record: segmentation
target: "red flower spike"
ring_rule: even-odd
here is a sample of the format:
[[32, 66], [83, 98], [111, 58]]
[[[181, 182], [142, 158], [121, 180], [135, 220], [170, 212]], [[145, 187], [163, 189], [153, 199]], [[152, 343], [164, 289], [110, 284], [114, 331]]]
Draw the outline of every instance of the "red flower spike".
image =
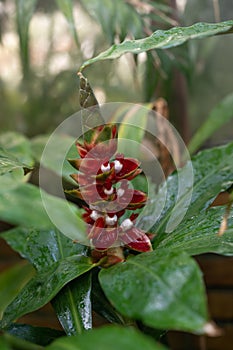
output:
[[125, 214], [126, 210], [133, 210], [141, 208], [147, 203], [147, 196], [144, 192], [132, 189], [128, 186], [128, 182], [141, 173], [140, 163], [137, 159], [131, 158], [125, 158], [123, 154], [117, 154], [114, 159], [113, 157], [117, 149], [117, 125], [105, 124], [89, 130], [85, 138], [85, 141], [76, 143], [80, 159], [69, 160], [72, 166], [78, 170], [77, 174], [70, 175], [78, 183], [79, 188], [75, 190], [66, 192], [74, 195], [83, 200], [90, 206], [84, 206], [83, 220], [88, 224], [87, 231], [92, 247], [92, 258], [96, 262], [102, 259], [101, 266], [106, 267], [124, 261], [124, 247], [140, 252], [147, 252], [152, 250], [150, 239], [153, 235], [147, 234], [135, 226], [133, 221], [137, 218], [138, 213], [131, 214], [130, 218], [124, 220], [120, 225], [119, 220]]

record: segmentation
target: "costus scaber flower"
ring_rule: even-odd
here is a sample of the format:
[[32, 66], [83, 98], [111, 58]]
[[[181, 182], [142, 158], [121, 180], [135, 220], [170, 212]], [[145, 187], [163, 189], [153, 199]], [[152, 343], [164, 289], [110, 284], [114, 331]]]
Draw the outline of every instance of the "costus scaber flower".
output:
[[[72, 179], [77, 183], [78, 187], [70, 191], [65, 191], [70, 194], [77, 197], [86, 203], [83, 206], [84, 211], [83, 218], [87, 225], [87, 234], [92, 250], [92, 255], [94, 260], [99, 258], [106, 257], [105, 265], [107, 266], [124, 260], [123, 252], [125, 248], [139, 252], [147, 252], [152, 250], [151, 242], [148, 234], [143, 231], [136, 226], [135, 222], [137, 215], [134, 211], [141, 208], [147, 203], [147, 194], [139, 190], [132, 187], [131, 180], [141, 173], [140, 162], [136, 159], [126, 157], [122, 154], [117, 153], [117, 128], [115, 124], [105, 124], [97, 127], [89, 131], [89, 135], [82, 141], [78, 140], [76, 144], [80, 158], [69, 160], [70, 164], [79, 171], [71, 175]], [[126, 217], [126, 213], [132, 212], [130, 217]]]

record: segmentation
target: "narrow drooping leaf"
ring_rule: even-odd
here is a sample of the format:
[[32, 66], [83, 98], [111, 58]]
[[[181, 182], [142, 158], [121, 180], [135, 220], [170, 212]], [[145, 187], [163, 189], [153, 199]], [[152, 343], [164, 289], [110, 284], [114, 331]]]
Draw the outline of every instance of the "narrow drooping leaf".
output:
[[55, 297], [52, 301], [52, 304], [55, 310], [57, 316], [63, 328], [68, 335], [74, 335], [81, 334], [83, 330], [87, 330], [92, 328], [92, 316], [91, 293], [91, 273], [86, 273], [73, 281], [67, 284]]
[[108, 40], [109, 44], [113, 43], [116, 36], [120, 37], [120, 40], [124, 40], [127, 35], [133, 36], [135, 38], [139, 38], [143, 33], [143, 26], [142, 17], [136, 11], [134, 7], [122, 0], [115, 1], [103, 0], [100, 2], [97, 0], [84, 0], [80, 2], [89, 15], [101, 25], [104, 34]]
[[58, 226], [61, 231], [70, 238], [75, 240], [76, 239], [83, 242], [86, 240], [85, 225], [80, 216], [80, 211], [74, 204], [70, 203], [63, 199], [51, 195], [39, 188], [30, 184], [23, 184], [14, 189], [0, 194], [0, 219], [9, 223], [31, 228], [39, 229], [50, 228], [54, 228], [54, 226]]
[[93, 348], [96, 350], [120, 350], [118, 349], [125, 350], [166, 350], [166, 348], [160, 344], [155, 343], [150, 337], [147, 337], [133, 328], [126, 328], [114, 326], [107, 326], [97, 329], [91, 330], [82, 334], [78, 336], [64, 337], [57, 340], [45, 349], [48, 350], [62, 350], [66, 349], [73, 350], [93, 350]]
[[219, 34], [227, 33], [232, 31], [233, 21], [229, 20], [224, 22], [216, 23], [196, 23], [189, 27], [174, 27], [166, 31], [160, 30], [155, 31], [151, 36], [142, 39], [136, 40], [130, 40], [124, 41], [119, 44], [115, 44], [105, 51], [101, 53], [97, 56], [84, 62], [80, 69], [83, 70], [87, 66], [94, 63], [102, 60], [111, 59], [115, 59], [128, 52], [135, 54], [154, 49], [165, 49], [177, 46], [182, 44], [188, 40], [193, 39], [200, 39]]
[[13, 301], [9, 304], [4, 313], [1, 323], [1, 327], [4, 328], [8, 326], [14, 320], [30, 312], [37, 310], [52, 300], [63, 287], [68, 283], [79, 276], [80, 276], [94, 267], [89, 258], [78, 255], [73, 255], [53, 264], [37, 274], [30, 280]]
[[17, 227], [2, 234], [1, 237], [6, 240], [9, 245], [23, 257], [30, 261], [36, 269], [38, 271], [43, 271], [47, 269], [47, 268], [64, 259], [74, 255], [86, 255], [87, 247], [73, 242], [73, 241], [62, 234], [54, 228], [41, 230], [35, 230], [28, 228], [23, 228]]
[[174, 251], [179, 250], [186, 251], [189, 255], [194, 255], [206, 253], [216, 253], [226, 255], [233, 255], [233, 211], [230, 213], [228, 221], [228, 228], [221, 237], [217, 235], [219, 230], [223, 216], [225, 212], [225, 207], [221, 208], [215, 207], [192, 217], [189, 219], [185, 220], [171, 233], [165, 233], [159, 236], [158, 240], [154, 239], [154, 249], [157, 251], [164, 248], [164, 251], [170, 250]]
[[73, 9], [74, 5], [72, 0], [56, 0], [56, 2], [61, 12], [63, 13], [66, 18], [70, 28], [70, 31], [76, 44], [78, 49], [80, 49], [80, 45], [77, 32], [76, 30], [76, 26], [73, 13]]
[[233, 94], [231, 93], [224, 98], [221, 102], [217, 104], [215, 108], [211, 111], [207, 119], [194, 135], [191, 140], [188, 146], [189, 152], [192, 154], [210, 137], [220, 128], [228, 122], [233, 118]]
[[203, 332], [207, 319], [207, 311], [204, 285], [200, 271], [196, 263], [186, 253], [178, 251], [163, 253], [155, 252], [141, 254], [123, 263], [102, 271], [99, 276], [101, 285], [107, 297], [116, 309], [125, 316], [141, 321], [148, 326], [160, 329], [176, 329], [194, 332]]
[[[139, 225], [142, 229], [146, 229], [158, 234], [166, 232], [171, 232], [176, 228], [183, 218], [187, 219], [208, 208], [218, 194], [222, 191], [230, 187], [233, 182], [233, 142], [229, 144], [200, 152], [192, 159], [192, 163], [188, 162], [184, 167], [177, 172], [171, 175], [167, 180], [160, 188], [157, 195], [152, 199], [150, 205], [147, 206], [142, 216], [138, 219]], [[163, 206], [162, 212], [159, 218], [155, 222], [155, 217], [161, 208]], [[194, 176], [193, 184], [190, 181], [190, 174]]]
[[17, 338], [19, 338], [30, 342], [36, 344], [43, 346], [45, 346], [49, 345], [53, 341], [58, 338], [65, 335], [66, 334], [62, 331], [57, 330], [44, 327], [38, 327], [24, 324], [12, 323], [6, 330], [7, 333]]
[[36, 6], [37, 0], [19, 0], [17, 1], [16, 2], [16, 12], [17, 26], [17, 30], [19, 37], [20, 49], [20, 53], [21, 63], [25, 79], [29, 73], [30, 67], [29, 42], [29, 28], [30, 22], [34, 12]]
[[1, 319], [4, 311], [7, 306], [16, 296], [19, 292], [24, 286], [33, 276], [35, 272], [32, 266], [23, 262], [1, 273], [0, 278], [0, 319]]
[[14, 155], [10, 153], [0, 146], [0, 175], [4, 175], [4, 174], [12, 172], [13, 170], [20, 169], [24, 169], [25, 172], [27, 172], [31, 170], [32, 168], [31, 166], [24, 163], [23, 163], [17, 159]]

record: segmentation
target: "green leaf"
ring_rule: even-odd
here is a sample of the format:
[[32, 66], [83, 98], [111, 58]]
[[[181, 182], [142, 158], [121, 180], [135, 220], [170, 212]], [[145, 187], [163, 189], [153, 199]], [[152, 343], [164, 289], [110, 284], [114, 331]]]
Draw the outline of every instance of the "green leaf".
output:
[[46, 346], [56, 339], [62, 336], [64, 336], [64, 332], [57, 330], [44, 327], [37, 327], [29, 325], [13, 323], [7, 329], [6, 327], [6, 332], [11, 335], [17, 338], [25, 340], [42, 346]]
[[[171, 232], [176, 228], [183, 218], [187, 219], [208, 208], [218, 194], [222, 191], [230, 187], [233, 182], [233, 164], [232, 160], [233, 154], [233, 142], [226, 145], [206, 150], [199, 153], [192, 159], [192, 163], [188, 162], [182, 169], [168, 177], [167, 181], [160, 188], [157, 195], [151, 201], [150, 205], [147, 206], [142, 216], [138, 218], [138, 226], [146, 230], [150, 227], [150, 231], [158, 234], [166, 232]], [[167, 197], [161, 215], [157, 221], [153, 226], [155, 216], [162, 204], [165, 196]], [[190, 169], [193, 168], [194, 180], [193, 184], [190, 183]], [[178, 184], [181, 186], [182, 194], [178, 194]], [[191, 199], [189, 204], [190, 195]]]
[[81, 334], [83, 330], [87, 330], [92, 328], [92, 316], [91, 293], [91, 273], [86, 273], [73, 281], [67, 284], [55, 297], [52, 301], [53, 306], [60, 322], [67, 335], [72, 335]]
[[233, 211], [230, 213], [228, 221], [228, 228], [222, 236], [217, 235], [225, 211], [225, 207], [221, 208], [215, 207], [217, 208], [212, 208], [207, 211], [194, 216], [187, 220], [184, 220], [172, 233], [168, 234], [165, 233], [161, 235], [159, 240], [155, 240], [153, 245], [155, 250], [164, 249], [175, 251], [179, 250], [186, 251], [189, 255], [194, 255], [206, 253], [216, 253], [226, 255], [233, 255]]
[[19, 161], [15, 156], [4, 149], [0, 146], [0, 175], [3, 175], [12, 171], [16, 169], [24, 169], [25, 172], [27, 172], [31, 170], [32, 168], [28, 165]]
[[136, 320], [140, 320], [146, 325], [160, 329], [174, 329], [195, 332], [203, 332], [203, 328], [207, 321], [207, 312], [206, 305], [205, 290], [200, 270], [194, 260], [189, 257], [186, 253], [178, 251], [163, 253], [155, 252], [141, 254], [111, 268], [101, 271], [99, 276], [101, 285], [106, 296], [119, 312], [126, 316]]
[[189, 152], [192, 154], [210, 137], [214, 134], [215, 131], [219, 130], [219, 128], [228, 122], [233, 118], [233, 94], [231, 93], [224, 98], [221, 102], [217, 104], [208, 117], [204, 124], [200, 127], [192, 138], [188, 146]]
[[76, 44], [78, 49], [80, 49], [80, 45], [76, 29], [75, 20], [74, 22], [73, 7], [74, 7], [73, 2], [72, 0], [56, 0], [57, 5], [62, 13], [63, 13], [69, 25], [71, 33]]
[[[50, 135], [41, 135], [34, 137], [31, 141], [31, 146], [33, 155], [36, 161], [42, 165], [43, 167], [53, 171], [55, 173], [60, 176], [63, 176], [66, 180], [71, 182], [70, 174], [74, 171], [72, 167], [67, 160], [69, 158], [77, 158], [78, 156], [77, 150], [75, 144], [75, 139], [68, 135], [53, 135], [53, 141], [48, 150], [46, 154], [46, 157], [42, 157], [43, 152], [46, 145], [49, 140]], [[63, 167], [60, 165], [63, 164]]]
[[14, 189], [24, 182], [27, 178], [27, 175], [25, 178], [24, 174], [24, 170], [21, 168], [17, 168], [19, 169], [15, 169], [10, 172], [8, 172], [3, 175], [1, 175], [0, 188], [0, 193], [2, 192], [6, 192], [10, 191]]
[[0, 298], [1, 302], [0, 307], [0, 320], [2, 317], [2, 315], [4, 311], [7, 306], [16, 296], [19, 292], [30, 279], [31, 279], [35, 272], [31, 265], [27, 264], [23, 262], [7, 270], [0, 274]]
[[48, 228], [52, 228], [56, 225], [67, 236], [72, 239], [76, 239], [82, 242], [86, 242], [86, 233], [85, 224], [80, 216], [81, 214], [80, 210], [73, 204], [63, 199], [51, 195], [42, 190], [37, 187], [30, 184], [22, 184], [16, 188], [0, 194], [0, 219], [9, 223], [26, 227], [38, 229]]
[[33, 166], [34, 162], [34, 159], [32, 153], [31, 145], [29, 139], [28, 139], [23, 135], [19, 133], [15, 132], [6, 132], [2, 134], [0, 134], [0, 146], [4, 148], [7, 151], [15, 156], [19, 161], [28, 165], [29, 166]]
[[97, 56], [84, 62], [80, 69], [80, 71], [89, 65], [102, 60], [111, 59], [115, 59], [128, 52], [135, 54], [146, 51], [154, 49], [165, 49], [177, 46], [182, 44], [188, 40], [193, 39], [200, 39], [218, 34], [232, 32], [233, 20], [223, 22], [217, 23], [197, 23], [189, 27], [174, 27], [166, 31], [160, 30], [155, 31], [151, 36], [142, 39], [136, 40], [123, 41], [122, 43], [113, 45], [108, 49]]
[[9, 304], [4, 313], [1, 323], [1, 327], [4, 328], [8, 326], [14, 320], [30, 312], [37, 310], [52, 300], [63, 287], [69, 282], [93, 268], [95, 265], [91, 263], [90, 259], [84, 256], [76, 255], [72, 255], [61, 260], [47, 267], [48, 268], [41, 271], [32, 278], [20, 292], [14, 300]]
[[61, 338], [56, 341], [46, 348], [46, 350], [63, 350], [67, 349], [72, 350], [110, 350], [108, 349], [115, 350], [142, 350], [140, 349], [149, 350], [165, 350], [166, 348], [161, 345], [156, 343], [149, 337], [147, 337], [133, 328], [125, 328], [117, 326], [106, 326], [98, 329], [91, 330], [82, 334], [78, 336], [74, 336]]
[[26, 228], [21, 228], [17, 227], [2, 234], [1, 237], [16, 251], [24, 258], [30, 261], [36, 269], [38, 271], [44, 271], [44, 270], [65, 258], [75, 255], [86, 255], [87, 247], [83, 245], [74, 242], [62, 234], [54, 228], [49, 229], [45, 230], [34, 230]]

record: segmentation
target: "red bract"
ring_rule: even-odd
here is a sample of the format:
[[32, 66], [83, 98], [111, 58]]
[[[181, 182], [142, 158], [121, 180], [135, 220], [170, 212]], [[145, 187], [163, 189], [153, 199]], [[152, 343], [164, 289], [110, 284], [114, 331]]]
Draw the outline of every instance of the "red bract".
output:
[[134, 213], [128, 218], [123, 220], [123, 216], [127, 210], [133, 211], [143, 207], [147, 201], [147, 194], [141, 191], [133, 189], [130, 181], [141, 173], [140, 163], [137, 159], [124, 157], [124, 154], [117, 154], [114, 158], [117, 148], [117, 129], [116, 125], [107, 124], [95, 128], [89, 131], [83, 142], [77, 142], [77, 148], [81, 158], [68, 161], [80, 172], [70, 175], [79, 186], [78, 188], [67, 192], [86, 202], [83, 217], [88, 227], [87, 232], [90, 243], [93, 249], [92, 254], [94, 260], [105, 257], [104, 267], [124, 260], [123, 255], [123, 251], [124, 247], [140, 252], [146, 252], [152, 250], [151, 242], [146, 233], [135, 226], [134, 222], [138, 214]]

